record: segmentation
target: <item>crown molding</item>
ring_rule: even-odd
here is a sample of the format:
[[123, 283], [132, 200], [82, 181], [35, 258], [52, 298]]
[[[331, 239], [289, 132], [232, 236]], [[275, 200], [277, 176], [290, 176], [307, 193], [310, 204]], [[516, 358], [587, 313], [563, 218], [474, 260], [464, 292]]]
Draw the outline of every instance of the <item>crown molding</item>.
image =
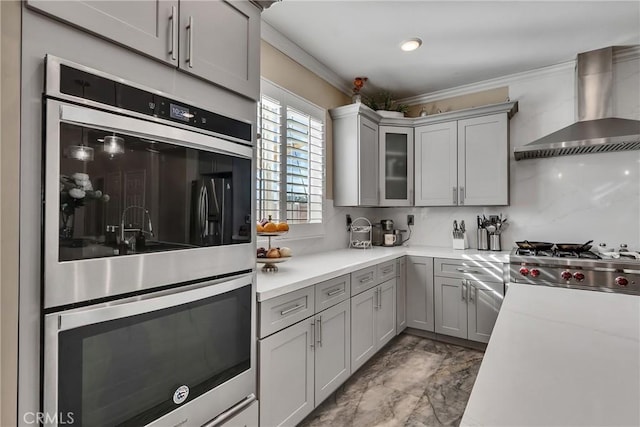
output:
[[349, 97], [352, 95], [352, 88], [351, 83], [344, 80], [335, 72], [312, 56], [268, 23], [262, 20], [261, 25], [261, 38], [266, 42], [321, 78]]
[[626, 46], [614, 47], [613, 58], [614, 62], [620, 62], [632, 60], [640, 59], [640, 45], [633, 45], [631, 46]]
[[[459, 96], [466, 95], [505, 86], [517, 82], [559, 72], [572, 71], [575, 69], [576, 59], [549, 66], [495, 78], [461, 86], [406, 98], [398, 100], [399, 103], [410, 105], [416, 105]], [[640, 59], [640, 45], [618, 47], [614, 49], [613, 62], [619, 62]]]
[[454, 97], [466, 95], [488, 90], [494, 89], [505, 86], [515, 82], [539, 77], [544, 75], [565, 72], [569, 70], [573, 71], [575, 67], [575, 60], [565, 62], [550, 66], [509, 75], [460, 86], [406, 98], [397, 101], [400, 103], [410, 105], [416, 105]]

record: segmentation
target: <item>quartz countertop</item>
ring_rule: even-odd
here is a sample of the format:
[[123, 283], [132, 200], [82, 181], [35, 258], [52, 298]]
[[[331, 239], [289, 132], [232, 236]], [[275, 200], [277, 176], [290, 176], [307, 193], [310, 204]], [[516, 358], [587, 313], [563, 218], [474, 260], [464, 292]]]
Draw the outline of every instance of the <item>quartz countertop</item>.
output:
[[461, 423], [465, 426], [548, 426], [553, 425], [590, 426], [640, 426], [640, 316], [640, 296], [519, 284], [511, 284], [503, 303]]
[[396, 247], [374, 247], [370, 249], [341, 249], [309, 255], [294, 256], [286, 262], [278, 264], [278, 272], [263, 272], [258, 264], [257, 275], [257, 295], [258, 301], [264, 301], [329, 279], [406, 255], [440, 258], [461, 259], [507, 263], [509, 251], [479, 251], [474, 249], [460, 250], [444, 247], [416, 246], [400, 246]]

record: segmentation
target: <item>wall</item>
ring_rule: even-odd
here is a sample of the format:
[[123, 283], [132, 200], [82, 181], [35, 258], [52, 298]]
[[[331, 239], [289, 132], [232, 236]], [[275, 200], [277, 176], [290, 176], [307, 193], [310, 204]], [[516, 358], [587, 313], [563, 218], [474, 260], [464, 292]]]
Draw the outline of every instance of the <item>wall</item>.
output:
[[17, 178], [19, 174], [19, 154], [20, 56], [20, 1], [1, 1], [0, 6], [0, 229], [0, 408], [0, 426], [16, 426], [17, 402], [18, 324], [18, 209], [19, 191]]
[[[379, 216], [394, 219], [402, 229], [406, 223], [406, 214], [411, 213], [417, 216], [411, 243], [441, 246], [449, 246], [451, 242], [451, 222], [464, 219], [471, 232], [469, 237], [471, 247], [476, 247], [475, 227], [477, 214], [505, 214], [511, 224], [502, 237], [503, 248], [510, 249], [516, 241], [524, 239], [542, 241], [580, 243], [592, 239], [597, 243], [603, 242], [616, 247], [621, 243], [627, 243], [632, 249], [640, 249], [640, 151], [571, 156], [520, 161], [516, 162], [511, 153], [510, 170], [510, 206], [493, 208], [447, 207], [392, 209], [381, 209]], [[509, 97], [519, 102], [519, 111], [510, 122], [510, 153], [515, 148], [573, 123], [575, 119], [575, 84], [573, 63], [569, 63], [508, 79]], [[619, 58], [614, 65], [614, 115], [624, 118], [640, 119], [640, 59], [636, 54], [635, 58]]]
[[[350, 103], [350, 98], [330, 84], [263, 40], [261, 46], [261, 73], [262, 77], [290, 91], [327, 110], [334, 107]], [[326, 140], [326, 183], [325, 187], [327, 202], [325, 206], [325, 235], [302, 239], [281, 238], [274, 241], [273, 245], [291, 247], [294, 253], [298, 255], [346, 247], [348, 243], [348, 236], [345, 223], [345, 214], [349, 213], [354, 219], [359, 216], [371, 215], [372, 210], [349, 208], [335, 208], [332, 203], [333, 175], [333, 135], [331, 119], [327, 111], [325, 132]], [[267, 242], [259, 241], [258, 246], [266, 246]]]

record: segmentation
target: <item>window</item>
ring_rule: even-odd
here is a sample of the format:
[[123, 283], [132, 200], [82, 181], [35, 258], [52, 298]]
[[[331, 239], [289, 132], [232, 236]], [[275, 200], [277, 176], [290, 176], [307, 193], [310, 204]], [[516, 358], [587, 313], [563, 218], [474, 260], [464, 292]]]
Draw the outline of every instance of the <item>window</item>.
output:
[[274, 221], [286, 221], [292, 225], [308, 224], [307, 228], [320, 233], [323, 220], [323, 213], [325, 165], [324, 110], [297, 96], [263, 79], [261, 101], [258, 107], [258, 125], [261, 135], [257, 147], [257, 218], [267, 218], [270, 214]]

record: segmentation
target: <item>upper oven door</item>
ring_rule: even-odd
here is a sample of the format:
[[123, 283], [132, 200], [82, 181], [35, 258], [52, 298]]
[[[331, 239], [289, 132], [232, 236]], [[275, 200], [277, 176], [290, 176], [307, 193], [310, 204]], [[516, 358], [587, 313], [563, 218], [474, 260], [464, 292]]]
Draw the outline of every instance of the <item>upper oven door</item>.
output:
[[222, 139], [170, 126], [52, 100], [46, 100], [44, 261], [45, 265], [45, 308], [118, 295], [150, 288], [250, 269], [254, 267], [253, 228], [252, 224], [253, 148]]

